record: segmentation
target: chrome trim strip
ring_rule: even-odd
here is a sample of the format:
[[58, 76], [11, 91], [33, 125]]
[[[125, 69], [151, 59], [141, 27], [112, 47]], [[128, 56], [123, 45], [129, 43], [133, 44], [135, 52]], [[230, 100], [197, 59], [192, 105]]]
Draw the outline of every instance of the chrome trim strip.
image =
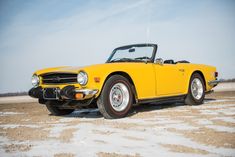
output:
[[98, 93], [98, 90], [96, 89], [75, 89], [74, 91], [77, 93], [82, 93], [86, 96], [93, 96]]
[[[68, 77], [66, 78], [58, 77], [58, 79], [63, 80], [77, 79], [77, 77]], [[46, 78], [48, 79], [43, 79], [43, 81], [47, 80], [45, 81], [51, 80], [55, 80], [57, 78]]]

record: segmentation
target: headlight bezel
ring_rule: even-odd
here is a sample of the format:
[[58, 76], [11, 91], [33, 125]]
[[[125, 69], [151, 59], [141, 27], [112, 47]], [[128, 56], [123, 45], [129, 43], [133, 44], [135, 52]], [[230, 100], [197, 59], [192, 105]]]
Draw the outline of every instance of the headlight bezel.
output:
[[34, 88], [35, 86], [35, 88], [39, 86], [40, 80], [39, 76], [35, 74], [31, 77], [31, 82], [33, 86]]
[[84, 71], [81, 70], [81, 72], [80, 70], [77, 76], [77, 81], [81, 86], [85, 86], [88, 82], [88, 74]]

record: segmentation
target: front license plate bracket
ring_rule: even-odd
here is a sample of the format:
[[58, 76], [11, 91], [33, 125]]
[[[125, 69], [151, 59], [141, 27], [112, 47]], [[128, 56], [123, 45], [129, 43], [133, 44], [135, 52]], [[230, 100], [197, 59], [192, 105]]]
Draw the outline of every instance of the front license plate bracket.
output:
[[46, 100], [58, 100], [59, 98], [59, 89], [57, 88], [47, 88], [43, 89], [43, 98]]

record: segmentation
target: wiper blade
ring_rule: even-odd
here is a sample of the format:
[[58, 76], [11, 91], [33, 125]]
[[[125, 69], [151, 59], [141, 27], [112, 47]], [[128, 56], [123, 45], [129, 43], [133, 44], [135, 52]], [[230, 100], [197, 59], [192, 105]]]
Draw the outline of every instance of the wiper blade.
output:
[[134, 59], [140, 60], [145, 59], [145, 60], [149, 60], [151, 59], [147, 56], [142, 56], [144, 57], [138, 57]]
[[136, 61], [134, 59], [128, 58], [117, 58], [110, 61], [111, 62], [127, 62]]
[[147, 60], [147, 62], [151, 60], [149, 57], [145, 56], [143, 57], [138, 57], [133, 59], [131, 58], [117, 58], [110, 61], [110, 63], [113, 62], [146, 62]]

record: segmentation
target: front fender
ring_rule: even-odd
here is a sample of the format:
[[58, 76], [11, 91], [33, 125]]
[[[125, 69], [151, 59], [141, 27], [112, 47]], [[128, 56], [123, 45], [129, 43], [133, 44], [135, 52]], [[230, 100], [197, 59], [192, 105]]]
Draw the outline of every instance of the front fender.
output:
[[[82, 69], [88, 73], [89, 79], [88, 84], [83, 88], [87, 88], [98, 89], [99, 91], [96, 95], [97, 98], [99, 96], [106, 81], [110, 75], [117, 73], [126, 73], [132, 80], [136, 90], [136, 94], [139, 99], [143, 99], [150, 98], [154, 97], [156, 93], [155, 88], [155, 72], [152, 64], [151, 63], [145, 64], [147, 63], [109, 63], [107, 64], [92, 66]], [[99, 78], [99, 82], [96, 81], [95, 78]]]

